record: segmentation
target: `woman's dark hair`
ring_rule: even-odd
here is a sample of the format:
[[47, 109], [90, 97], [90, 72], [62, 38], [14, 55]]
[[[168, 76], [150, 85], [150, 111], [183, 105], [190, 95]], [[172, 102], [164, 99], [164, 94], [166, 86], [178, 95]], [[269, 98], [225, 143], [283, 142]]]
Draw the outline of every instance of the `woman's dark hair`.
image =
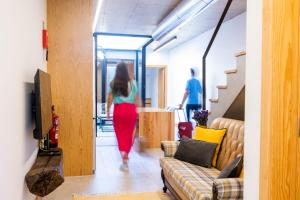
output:
[[130, 80], [127, 64], [123, 62], [119, 63], [117, 65], [115, 76], [112, 82], [111, 83], [112, 93], [115, 95], [119, 96], [123, 96], [127, 97], [128, 95], [128, 83]]

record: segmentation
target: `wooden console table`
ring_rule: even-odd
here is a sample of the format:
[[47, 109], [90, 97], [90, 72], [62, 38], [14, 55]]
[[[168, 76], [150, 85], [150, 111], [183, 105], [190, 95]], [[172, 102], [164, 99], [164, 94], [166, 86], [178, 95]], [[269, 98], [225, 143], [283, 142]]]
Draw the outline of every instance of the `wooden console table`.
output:
[[140, 141], [144, 143], [143, 146], [147, 148], [160, 148], [161, 142], [161, 141], [166, 140], [174, 140], [175, 130], [175, 123], [174, 112], [171, 112], [164, 109], [152, 108], [138, 108], [139, 118], [138, 131], [138, 135], [140, 139]]
[[38, 155], [36, 160], [29, 172], [26, 174], [25, 179], [28, 188], [30, 192], [38, 196], [39, 197], [43, 197], [47, 195], [53, 191], [64, 182], [63, 167], [63, 156], [62, 151], [60, 148], [61, 155], [51, 156], [40, 156]]

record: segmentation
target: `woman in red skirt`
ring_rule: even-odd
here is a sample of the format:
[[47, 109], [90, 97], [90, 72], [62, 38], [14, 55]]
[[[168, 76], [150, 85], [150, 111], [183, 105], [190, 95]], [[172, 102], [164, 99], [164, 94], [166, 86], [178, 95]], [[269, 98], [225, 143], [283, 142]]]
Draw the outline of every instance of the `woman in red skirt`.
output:
[[115, 76], [110, 85], [109, 93], [108, 97], [107, 106], [107, 116], [109, 119], [110, 108], [113, 102], [114, 106], [113, 119], [113, 124], [117, 139], [118, 143], [119, 150], [121, 154], [123, 162], [121, 166], [121, 170], [126, 171], [128, 170], [128, 155], [132, 147], [134, 140], [134, 135], [137, 117], [136, 107], [136, 103], [138, 98], [138, 90], [136, 82], [130, 78], [127, 65], [122, 62], [117, 65]]

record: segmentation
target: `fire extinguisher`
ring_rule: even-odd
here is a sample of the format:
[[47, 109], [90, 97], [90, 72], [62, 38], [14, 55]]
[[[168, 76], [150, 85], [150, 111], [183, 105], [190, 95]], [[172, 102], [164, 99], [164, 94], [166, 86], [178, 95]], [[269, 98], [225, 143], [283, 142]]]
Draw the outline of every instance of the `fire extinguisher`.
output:
[[51, 128], [49, 133], [50, 145], [51, 148], [54, 148], [58, 146], [58, 142], [59, 126], [59, 116], [55, 114], [55, 109], [53, 105], [52, 107], [52, 128]]
[[43, 21], [42, 37], [42, 46], [45, 51], [45, 58], [47, 62], [48, 60], [48, 33], [46, 27], [45, 29], [45, 25]]
[[43, 49], [46, 49], [47, 51], [48, 47], [48, 33], [46, 28], [45, 27], [44, 22], [43, 22], [42, 37], [42, 43]]

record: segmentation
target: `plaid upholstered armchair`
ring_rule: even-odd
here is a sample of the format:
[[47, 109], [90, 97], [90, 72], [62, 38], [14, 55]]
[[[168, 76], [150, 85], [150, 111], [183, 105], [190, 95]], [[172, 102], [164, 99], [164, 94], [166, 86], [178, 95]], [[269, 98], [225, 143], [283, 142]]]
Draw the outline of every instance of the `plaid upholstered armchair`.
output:
[[179, 144], [179, 141], [163, 141], [161, 146], [164, 153], [164, 157], [160, 159], [160, 163], [162, 170], [162, 177], [164, 184], [164, 191], [169, 190], [177, 199], [186, 200], [219, 200], [223, 199], [228, 200], [243, 199], [243, 178], [231, 178], [217, 179], [222, 169], [223, 169], [232, 161], [237, 157], [243, 154], [244, 138], [244, 122], [241, 121], [223, 118], [218, 118], [213, 121], [211, 128], [221, 129], [226, 127], [227, 131], [225, 135], [219, 152], [216, 166], [212, 168], [206, 168], [181, 161], [173, 158]]

